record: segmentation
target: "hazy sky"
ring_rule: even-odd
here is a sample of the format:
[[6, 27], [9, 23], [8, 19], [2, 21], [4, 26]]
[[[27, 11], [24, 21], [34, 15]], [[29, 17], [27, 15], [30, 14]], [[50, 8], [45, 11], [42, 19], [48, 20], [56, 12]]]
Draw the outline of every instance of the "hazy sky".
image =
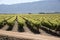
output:
[[42, 0], [0, 0], [0, 4], [11, 4], [22, 3], [30, 2], [39, 1], [44, 1]]

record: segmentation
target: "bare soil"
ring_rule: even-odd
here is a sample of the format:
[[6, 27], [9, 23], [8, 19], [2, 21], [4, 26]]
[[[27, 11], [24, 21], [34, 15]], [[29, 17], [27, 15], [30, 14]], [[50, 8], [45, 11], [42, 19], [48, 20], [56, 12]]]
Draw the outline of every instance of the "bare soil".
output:
[[[34, 32], [32, 30], [30, 30], [30, 28], [25, 23], [24, 26], [22, 28], [19, 28], [20, 26], [18, 25], [17, 21], [15, 21], [15, 24], [13, 25], [13, 27], [10, 26], [6, 24], [6, 25], [4, 25], [4, 27], [1, 28], [0, 30], [0, 40], [5, 40], [6, 39], [6, 40], [60, 40], [60, 37], [57, 37], [57, 36], [52, 35], [46, 32], [46, 31], [40, 28], [39, 31], [40, 33], [39, 34], [38, 33], [36, 34], [34, 33], [35, 31]], [[11, 27], [11, 30], [7, 31], [7, 29]], [[20, 32], [21, 30], [24, 30], [24, 31]], [[19, 29], [19, 30], [18, 30]], [[19, 30], [20, 30], [20, 31]]]
[[35, 34], [27, 33], [26, 32], [22, 33], [10, 31], [6, 31], [0, 30], [0, 35], [7, 36], [8, 37], [12, 37], [21, 39], [25, 39], [38, 40], [60, 40], [60, 38], [51, 36], [47, 36]]

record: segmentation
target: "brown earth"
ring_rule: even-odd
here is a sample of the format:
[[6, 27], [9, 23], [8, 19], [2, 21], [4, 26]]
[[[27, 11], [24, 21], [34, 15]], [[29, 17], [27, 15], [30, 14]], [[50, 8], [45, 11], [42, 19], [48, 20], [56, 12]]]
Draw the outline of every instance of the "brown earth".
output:
[[[18, 28], [18, 24], [16, 20], [14, 25], [13, 25], [12, 30], [9, 31], [6, 31], [9, 27], [7, 24], [5, 26], [0, 29], [0, 38], [1, 40], [5, 40], [6, 39], [7, 40], [8, 39], [8, 40], [60, 40], [60, 37], [56, 37], [56, 36], [51, 35], [46, 32], [43, 29], [39, 29], [40, 34], [35, 34], [27, 26], [26, 24], [24, 24], [23, 29], [24, 29], [24, 32], [19, 32], [18, 29], [21, 30], [21, 29]], [[6, 38], [7, 38], [7, 39]]]
[[60, 38], [51, 36], [47, 36], [35, 34], [27, 33], [23, 32], [23, 33], [18, 32], [6, 31], [0, 30], [0, 35], [11, 37], [18, 38], [26, 39], [39, 40], [60, 40]]

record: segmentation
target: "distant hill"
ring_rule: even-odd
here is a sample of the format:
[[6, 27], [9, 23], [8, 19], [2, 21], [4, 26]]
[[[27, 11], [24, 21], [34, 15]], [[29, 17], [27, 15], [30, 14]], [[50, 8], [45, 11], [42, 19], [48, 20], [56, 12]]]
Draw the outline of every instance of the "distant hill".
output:
[[60, 1], [58, 0], [54, 0], [56, 1], [40, 1], [27, 3], [20, 3], [11, 5], [7, 5], [1, 4], [0, 7], [0, 13], [33, 13], [46, 12], [60, 12]]

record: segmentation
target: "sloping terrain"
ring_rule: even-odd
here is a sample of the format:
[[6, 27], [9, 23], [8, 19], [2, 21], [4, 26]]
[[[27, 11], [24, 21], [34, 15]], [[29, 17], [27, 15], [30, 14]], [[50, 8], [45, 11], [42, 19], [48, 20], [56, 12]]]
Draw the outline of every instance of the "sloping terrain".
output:
[[28, 3], [20, 3], [11, 5], [7, 5], [1, 4], [0, 7], [0, 13], [33, 13], [46, 12], [60, 12], [60, 1], [58, 0], [52, 0], [54, 1], [50, 0], [52, 1], [49, 0], [47, 1], [40, 1]]

